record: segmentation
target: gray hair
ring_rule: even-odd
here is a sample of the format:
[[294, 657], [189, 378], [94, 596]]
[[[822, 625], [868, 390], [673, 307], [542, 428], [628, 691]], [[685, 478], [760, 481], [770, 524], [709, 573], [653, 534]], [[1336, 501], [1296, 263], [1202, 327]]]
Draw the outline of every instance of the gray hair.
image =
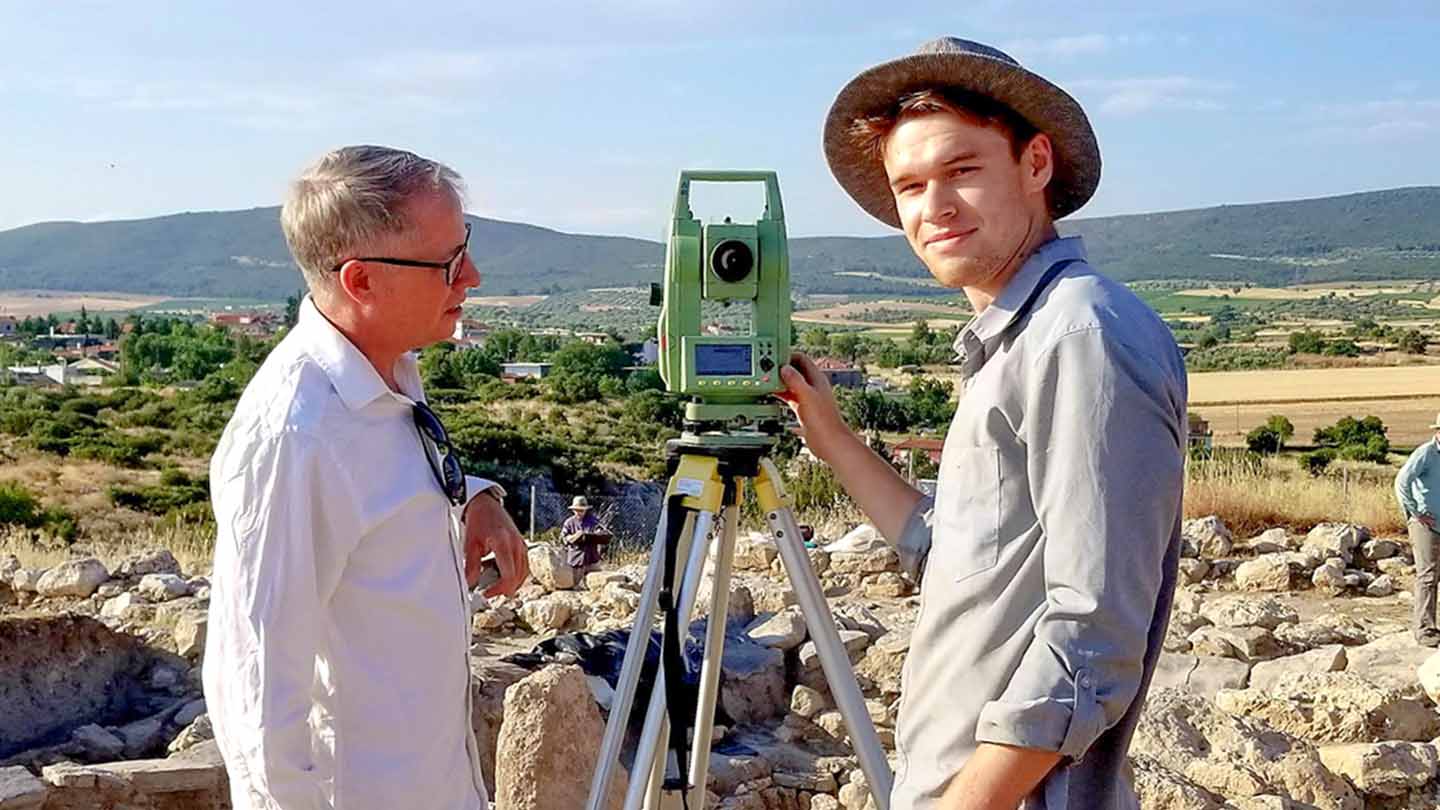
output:
[[445, 165], [406, 151], [382, 146], [364, 145], [343, 147], [325, 154], [292, 182], [280, 216], [285, 239], [312, 292], [334, 286], [331, 269], [386, 236], [402, 232], [409, 224], [405, 215], [405, 203], [418, 196], [442, 191], [463, 201], [463, 181], [457, 172]]

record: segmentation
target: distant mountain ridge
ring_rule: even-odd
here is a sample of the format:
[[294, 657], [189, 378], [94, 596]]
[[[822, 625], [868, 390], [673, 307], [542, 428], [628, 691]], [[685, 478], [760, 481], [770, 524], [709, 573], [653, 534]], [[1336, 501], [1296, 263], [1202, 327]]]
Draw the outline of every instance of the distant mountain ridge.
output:
[[[1314, 199], [1086, 219], [1059, 223], [1062, 233], [1084, 235], [1091, 259], [1106, 273], [1122, 281], [1184, 279], [1277, 285], [1311, 282], [1440, 277], [1440, 187], [1413, 187]], [[183, 297], [244, 297], [279, 300], [301, 286], [279, 228], [277, 207], [235, 211], [187, 213], [131, 221], [42, 223], [0, 232], [0, 289], [25, 289], [128, 292]], [[658, 279], [665, 245], [653, 241], [624, 237], [570, 234], [534, 225], [473, 217], [472, 256], [485, 278], [483, 294], [519, 294], [641, 284]], [[790, 239], [792, 279], [797, 292], [914, 293], [921, 289], [905, 281], [928, 276], [901, 236], [883, 237], [811, 237]]]

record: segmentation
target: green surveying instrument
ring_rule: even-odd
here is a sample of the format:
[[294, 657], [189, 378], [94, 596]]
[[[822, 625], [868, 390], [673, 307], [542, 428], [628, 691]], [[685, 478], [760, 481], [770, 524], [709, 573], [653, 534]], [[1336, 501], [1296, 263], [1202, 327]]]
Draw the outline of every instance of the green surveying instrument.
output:
[[[683, 171], [680, 176], [668, 242], [663, 285], [652, 285], [652, 303], [662, 305], [658, 328], [659, 371], [669, 391], [696, 398], [686, 406], [686, 432], [698, 435], [734, 432], [737, 427], [751, 427], [761, 435], [779, 432], [782, 410], [769, 396], [783, 389], [778, 371], [790, 354], [791, 314], [788, 253], [783, 211], [776, 174], [768, 171]], [[690, 193], [693, 182], [765, 184], [765, 210], [754, 223], [724, 222], [703, 224], [691, 213]], [[719, 325], [705, 323], [706, 301], [713, 306], [750, 308], [750, 323], [737, 334], [714, 334]]]
[[[699, 810], [704, 807], [734, 554], [746, 481], [750, 483], [784, 565], [835, 702], [879, 810], [887, 810], [893, 777], [777, 471], [768, 455], [783, 428], [784, 407], [771, 396], [784, 388], [778, 373], [790, 353], [791, 313], [786, 238], [777, 177], [769, 171], [684, 171], [680, 176], [662, 285], [652, 286], [651, 303], [662, 306], [658, 329], [660, 374], [670, 392], [689, 396], [682, 435], [667, 447], [670, 482], [591, 785], [587, 810], [604, 810], [624, 752], [631, 751], [624, 810]], [[688, 199], [693, 182], [764, 183], [767, 206], [757, 222], [702, 224], [693, 216]], [[709, 616], [722, 618], [707, 622], [701, 667], [694, 673], [683, 653], [703, 578], [711, 577]], [[750, 324], [726, 333], [705, 321], [707, 301], [711, 306], [749, 305]], [[658, 618], [661, 632], [661, 657], [649, 696], [639, 694], [642, 669]], [[643, 728], [631, 735], [628, 722], [637, 699], [645, 705]]]

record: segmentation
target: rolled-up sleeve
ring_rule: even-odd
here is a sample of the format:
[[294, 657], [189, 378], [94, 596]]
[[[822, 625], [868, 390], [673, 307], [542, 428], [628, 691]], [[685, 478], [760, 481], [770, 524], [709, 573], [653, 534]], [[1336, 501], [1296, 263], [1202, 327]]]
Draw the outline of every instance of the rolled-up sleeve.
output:
[[916, 583], [922, 582], [925, 564], [933, 541], [933, 526], [934, 498], [926, 496], [919, 501], [912, 510], [895, 544], [902, 570]]
[[492, 490], [503, 500], [508, 494], [500, 484], [492, 480], [467, 474], [465, 477], [467, 486], [467, 498], [465, 504], [456, 507], [452, 510], [457, 519], [461, 518], [464, 510], [474, 498], [488, 490]]
[[221, 603], [212, 605], [210, 631], [214, 637], [205, 662], [207, 704], [218, 717], [217, 732], [224, 731], [223, 751], [238, 758], [258, 807], [292, 810], [329, 807], [325, 786], [314, 773], [309, 715], [312, 708], [317, 659], [324, 649], [326, 608], [360, 533], [348, 474], [320, 440], [297, 433], [286, 432], [258, 443], [215, 498], [218, 528], [216, 577]]
[[1409, 518], [1428, 512], [1426, 505], [1428, 493], [1423, 481], [1422, 475], [1425, 471], [1430, 453], [1431, 443], [1427, 442], [1416, 449], [1401, 468], [1395, 480], [1395, 493], [1405, 517]]
[[1027, 420], [1023, 430], [1032, 496], [1044, 541], [1043, 564], [1046, 592], [1032, 640], [1002, 695], [982, 708], [976, 740], [1055, 752], [1079, 760], [1098, 737], [1122, 718], [1139, 691], [1150, 628], [1165, 575], [1163, 568], [1181, 509], [1184, 461], [1184, 392], [1173, 371], [1162, 370], [1146, 352], [1113, 343], [1096, 328], [1065, 334], [1037, 360], [1027, 394]]

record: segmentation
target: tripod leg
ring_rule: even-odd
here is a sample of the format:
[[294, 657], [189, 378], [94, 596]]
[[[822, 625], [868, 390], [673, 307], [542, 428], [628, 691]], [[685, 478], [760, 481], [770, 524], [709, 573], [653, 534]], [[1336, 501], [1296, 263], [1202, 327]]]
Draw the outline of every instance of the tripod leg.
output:
[[[682, 546], [679, 553], [688, 552], [687, 565], [678, 575], [683, 576], [679, 594], [678, 615], [683, 623], [682, 632], [688, 627], [696, 599], [699, 582], [703, 574], [708, 546], [706, 540], [713, 518], [710, 511], [702, 511], [694, 516], [693, 529], [688, 546]], [[661, 665], [657, 672], [638, 746], [632, 774], [642, 773], [644, 765], [658, 759], [663, 763], [666, 756], [661, 743], [666, 737], [666, 718], [665, 679], [668, 674]], [[639, 809], [645, 789], [649, 786], [646, 782], [632, 778], [624, 805], [627, 810]]]
[[740, 481], [736, 480], [733, 500], [727, 507], [723, 516], [724, 526], [717, 551], [717, 557], [712, 584], [712, 604], [707, 627], [707, 635], [703, 662], [701, 671], [690, 770], [693, 786], [689, 796], [689, 808], [702, 808], [705, 794], [718, 690], [718, 683], [722, 668], [730, 585], [742, 497]]
[[[587, 810], [604, 810], [604, 805], [619, 759], [627, 724], [638, 686], [646, 650], [655, 621], [661, 580], [663, 575], [661, 557], [655, 553], [650, 560], [622, 666], [591, 785]], [[666, 517], [663, 511], [656, 532], [656, 547], [663, 543], [666, 530]]]
[[889, 810], [893, 774], [867, 710], [847, 654], [820, 585], [805, 551], [798, 524], [779, 487], [779, 475], [772, 462], [767, 459], [761, 462], [761, 474], [756, 480], [757, 496], [766, 515], [820, 659], [822, 667], [879, 810]]

